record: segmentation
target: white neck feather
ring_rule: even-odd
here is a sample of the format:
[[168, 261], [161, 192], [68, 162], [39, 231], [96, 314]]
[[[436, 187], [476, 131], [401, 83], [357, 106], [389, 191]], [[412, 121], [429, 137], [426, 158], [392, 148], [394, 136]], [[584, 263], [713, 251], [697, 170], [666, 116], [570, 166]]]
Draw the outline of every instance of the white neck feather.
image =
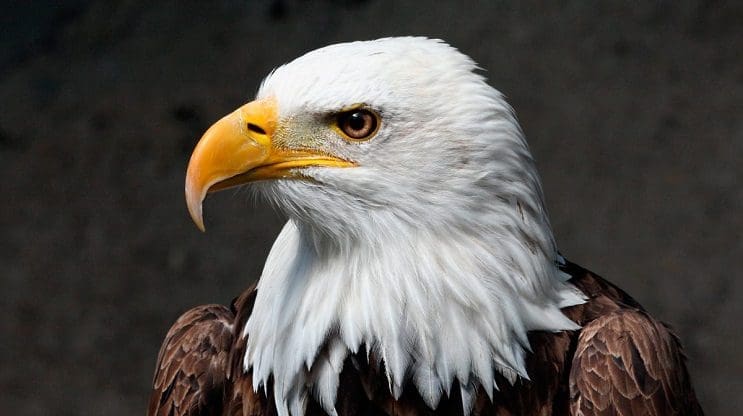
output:
[[254, 309], [244, 331], [248, 338], [245, 369], [252, 368], [254, 388], [266, 387], [272, 375], [275, 400], [280, 414], [302, 415], [310, 392], [329, 414], [333, 414], [339, 376], [347, 354], [359, 352], [364, 346], [384, 362], [391, 391], [398, 398], [406, 381], [411, 379], [428, 406], [436, 408], [442, 393], [448, 394], [454, 380], [459, 380], [466, 414], [470, 408], [472, 393], [479, 382], [490, 395], [495, 388], [494, 371], [498, 371], [512, 382], [519, 376], [528, 378], [524, 365], [524, 352], [528, 347], [527, 330], [560, 331], [578, 329], [577, 325], [563, 315], [559, 308], [584, 302], [583, 297], [557, 268], [552, 257], [535, 247], [526, 247], [507, 225], [475, 230], [389, 230], [384, 241], [358, 240], [340, 249], [314, 230], [300, 227], [296, 221], [289, 221], [274, 244], [260, 281]]

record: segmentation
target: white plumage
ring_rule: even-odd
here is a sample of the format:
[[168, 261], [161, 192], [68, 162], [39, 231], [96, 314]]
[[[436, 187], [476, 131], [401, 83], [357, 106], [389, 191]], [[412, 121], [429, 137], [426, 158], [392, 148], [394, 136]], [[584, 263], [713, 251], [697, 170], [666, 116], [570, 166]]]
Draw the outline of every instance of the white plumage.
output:
[[[441, 41], [418, 38], [394, 38], [334, 45], [313, 51], [275, 70], [263, 83], [257, 97], [275, 100], [279, 116], [274, 142], [288, 146], [308, 145], [357, 164], [354, 168], [305, 167], [301, 173], [313, 181], [278, 180], [252, 186], [290, 217], [270, 252], [259, 285], [255, 305], [243, 333], [248, 339], [244, 368], [253, 370], [254, 388], [265, 388], [272, 376], [275, 398], [280, 414], [303, 415], [308, 395], [313, 395], [329, 414], [334, 414], [338, 377], [346, 357], [367, 347], [384, 362], [391, 391], [398, 396], [405, 381], [411, 378], [425, 401], [432, 409], [458, 379], [467, 414], [474, 386], [481, 383], [489, 394], [495, 389], [494, 371], [513, 381], [518, 377], [527, 378], [523, 356], [528, 349], [527, 330], [556, 331], [578, 329], [559, 309], [584, 302], [583, 295], [568, 282], [557, 266], [558, 256], [544, 206], [539, 179], [522, 133], [512, 111], [499, 92], [486, 84], [472, 60]], [[381, 115], [381, 129], [373, 139], [359, 143], [345, 142], [327, 123], [326, 115], [361, 103]]]

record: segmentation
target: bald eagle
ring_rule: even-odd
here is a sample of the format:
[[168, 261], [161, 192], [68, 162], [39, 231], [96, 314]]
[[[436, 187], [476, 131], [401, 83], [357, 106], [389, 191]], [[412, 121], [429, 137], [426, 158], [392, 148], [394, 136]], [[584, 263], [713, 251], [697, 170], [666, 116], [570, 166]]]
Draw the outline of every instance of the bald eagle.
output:
[[197, 307], [182, 315], [169, 331], [158, 355], [149, 415], [641, 415], [701, 414], [686, 368], [678, 338], [621, 289], [562, 257], [557, 250], [544, 204], [540, 180], [517, 119], [501, 94], [486, 83], [472, 60], [440, 40], [410, 37], [338, 44], [315, 50], [271, 72], [261, 85], [256, 98], [215, 123], [199, 141], [189, 162], [185, 189], [188, 209], [197, 226], [203, 230], [202, 203], [207, 193], [247, 183], [289, 217], [271, 250], [259, 281], [234, 300], [230, 307], [211, 305]]

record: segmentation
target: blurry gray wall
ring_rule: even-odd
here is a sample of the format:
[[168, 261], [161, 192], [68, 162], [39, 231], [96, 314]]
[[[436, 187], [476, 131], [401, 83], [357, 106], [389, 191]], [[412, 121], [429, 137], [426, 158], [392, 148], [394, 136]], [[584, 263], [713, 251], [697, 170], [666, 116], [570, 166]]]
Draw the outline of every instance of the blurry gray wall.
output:
[[0, 18], [0, 175], [3, 200], [0, 204], [0, 306], [0, 401], [4, 414], [34, 415], [141, 414], [144, 410], [157, 350], [169, 326], [183, 310], [200, 303], [227, 303], [259, 274], [263, 260], [283, 220], [267, 207], [253, 205], [244, 191], [222, 193], [206, 201], [207, 234], [199, 233], [188, 218], [183, 199], [183, 177], [189, 153], [202, 132], [214, 121], [252, 97], [263, 75], [275, 66], [317, 47], [340, 41], [413, 34], [443, 38], [478, 61], [492, 84], [505, 93], [516, 109], [538, 163], [558, 243], [564, 255], [615, 282], [676, 329], [684, 342], [698, 394], [710, 415], [743, 413], [743, 325], [742, 232], [743, 185], [743, 10], [739, 2], [592, 2], [396, 2], [391, 0], [171, 2], [63, 1], [11, 2]]

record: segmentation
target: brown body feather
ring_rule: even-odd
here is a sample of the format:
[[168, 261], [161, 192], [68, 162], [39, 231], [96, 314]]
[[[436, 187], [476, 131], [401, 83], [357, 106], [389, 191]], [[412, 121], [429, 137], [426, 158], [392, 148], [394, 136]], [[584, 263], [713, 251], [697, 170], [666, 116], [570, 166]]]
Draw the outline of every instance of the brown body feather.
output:
[[[492, 402], [481, 388], [477, 390], [472, 415], [702, 415], [689, 379], [679, 341], [666, 326], [650, 317], [634, 299], [603, 279], [576, 265], [568, 263], [563, 269], [572, 276], [571, 282], [589, 296], [587, 303], [563, 309], [566, 315], [583, 327], [580, 331], [551, 333], [535, 331], [529, 337], [532, 349], [526, 363], [530, 381], [519, 379], [513, 386], [500, 376], [496, 380], [500, 390], [495, 392]], [[216, 305], [200, 306], [185, 313], [170, 329], [159, 353], [148, 415], [244, 415], [259, 416], [276, 414], [270, 388], [253, 392], [252, 375], [242, 369], [246, 340], [238, 336], [251, 313], [256, 292], [252, 286], [234, 301], [231, 308]], [[368, 363], [364, 352], [348, 357], [341, 375], [336, 407], [339, 415], [455, 415], [463, 413], [458, 385], [453, 387], [451, 396], [443, 398], [436, 410], [429, 409], [411, 384], [397, 401], [390, 395], [384, 369]], [[306, 415], [325, 415], [318, 403], [310, 400]]]

